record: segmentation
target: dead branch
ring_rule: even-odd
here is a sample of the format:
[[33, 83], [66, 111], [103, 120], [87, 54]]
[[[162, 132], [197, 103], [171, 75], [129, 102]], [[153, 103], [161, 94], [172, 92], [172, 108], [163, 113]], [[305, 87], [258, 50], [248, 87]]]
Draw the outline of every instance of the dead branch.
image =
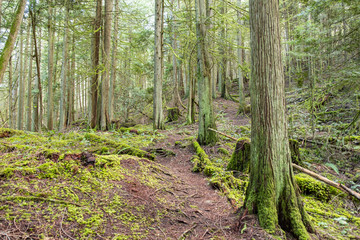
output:
[[359, 200], [360, 200], [360, 194], [341, 184], [330, 180], [329, 179], [324, 177], [309, 170], [299, 166], [295, 164], [292, 164], [293, 167], [298, 170], [308, 175], [325, 183], [338, 189], [355, 197]]

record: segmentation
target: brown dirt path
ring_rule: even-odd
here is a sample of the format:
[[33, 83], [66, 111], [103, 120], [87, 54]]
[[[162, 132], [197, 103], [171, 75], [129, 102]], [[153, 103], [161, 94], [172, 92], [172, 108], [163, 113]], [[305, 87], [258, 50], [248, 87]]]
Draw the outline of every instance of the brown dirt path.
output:
[[167, 135], [166, 139], [157, 143], [154, 148], [162, 148], [173, 151], [176, 155], [164, 157], [158, 156], [156, 162], [168, 168], [169, 172], [179, 180], [173, 189], [173, 193], [176, 197], [176, 201], [179, 205], [184, 216], [184, 219], [175, 223], [169, 225], [165, 219], [162, 225], [167, 231], [166, 237], [173, 239], [180, 239], [186, 235], [186, 239], [241, 239], [238, 234], [233, 230], [233, 226], [237, 218], [233, 209], [227, 199], [209, 185], [205, 177], [202, 175], [191, 171], [192, 167], [191, 158], [195, 153], [191, 145], [184, 148], [175, 145], [176, 140], [184, 142], [184, 138], [189, 137], [181, 134], [181, 131], [192, 132], [197, 128], [193, 125], [170, 131], [162, 131], [161, 133]]

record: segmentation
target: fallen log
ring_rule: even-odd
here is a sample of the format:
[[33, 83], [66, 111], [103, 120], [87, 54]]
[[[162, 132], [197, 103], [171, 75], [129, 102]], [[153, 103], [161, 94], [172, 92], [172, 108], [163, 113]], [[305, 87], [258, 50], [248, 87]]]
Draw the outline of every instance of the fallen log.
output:
[[294, 168], [310, 176], [327, 184], [336, 188], [353, 196], [359, 200], [360, 200], [360, 194], [356, 192], [342, 184], [332, 181], [316, 173], [304, 168], [297, 165], [293, 163], [292, 165], [293, 167]]
[[[348, 194], [353, 196], [359, 200], [360, 200], [360, 194], [357, 192], [349, 188], [344, 185], [330, 180], [305, 168], [299, 166], [293, 163], [292, 164], [293, 168], [294, 168], [314, 178], [323, 182], [340, 190]], [[237, 141], [237, 139], [219, 131], [215, 130], [211, 128], [207, 128], [211, 131], [213, 131], [217, 133], [235, 141]]]

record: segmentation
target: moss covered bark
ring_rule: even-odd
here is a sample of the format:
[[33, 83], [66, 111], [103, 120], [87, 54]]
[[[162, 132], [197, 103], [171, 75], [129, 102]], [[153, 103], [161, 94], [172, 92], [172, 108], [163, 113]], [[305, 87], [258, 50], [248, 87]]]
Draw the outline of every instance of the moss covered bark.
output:
[[260, 0], [250, 0], [251, 63], [251, 73], [252, 79], [250, 87], [251, 93], [251, 143], [250, 179], [246, 194], [245, 206], [251, 214], [258, 214], [260, 225], [269, 232], [275, 233], [278, 226], [291, 233], [298, 239], [310, 239], [308, 231], [313, 232], [314, 230], [303, 207], [293, 174], [288, 138], [286, 115], [283, 70], [281, 56], [280, 29], [279, 20], [279, 2], [275, 0], [264, 1]]
[[248, 138], [240, 138], [237, 142], [234, 150], [229, 163], [227, 167], [228, 170], [234, 170], [239, 171], [243, 173], [248, 173], [249, 171], [250, 157], [250, 139]]

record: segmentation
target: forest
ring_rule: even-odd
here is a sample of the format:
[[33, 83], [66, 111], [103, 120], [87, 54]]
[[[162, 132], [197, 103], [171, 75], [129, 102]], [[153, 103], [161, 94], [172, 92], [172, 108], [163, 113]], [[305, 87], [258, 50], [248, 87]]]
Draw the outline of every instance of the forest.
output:
[[60, 0], [0, 0], [0, 239], [112, 239], [116, 240], [137, 239], [225, 239], [285, 239], [316, 240], [360, 239], [360, 4], [358, 0]]

